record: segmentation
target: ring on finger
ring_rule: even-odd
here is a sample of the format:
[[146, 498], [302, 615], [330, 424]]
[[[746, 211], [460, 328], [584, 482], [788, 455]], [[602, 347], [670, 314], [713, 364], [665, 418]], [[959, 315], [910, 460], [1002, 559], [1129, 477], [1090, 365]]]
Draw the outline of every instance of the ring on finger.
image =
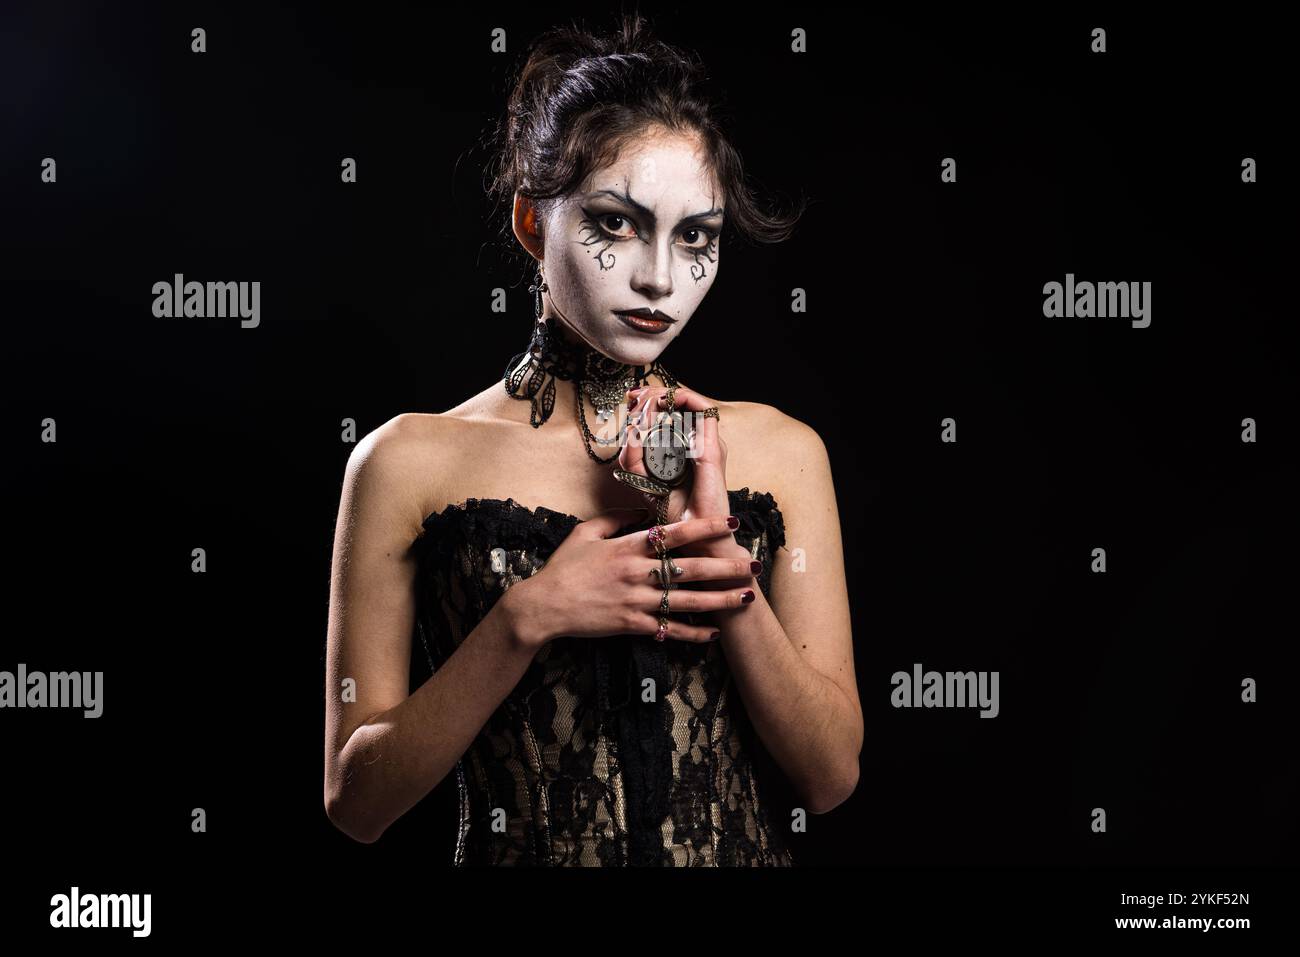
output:
[[647, 532], [649, 542], [654, 548], [656, 553], [661, 559], [667, 556], [668, 550], [665, 544], [666, 531], [663, 525], [653, 525]]
[[662, 641], [666, 638], [670, 611], [669, 602], [669, 589], [665, 588], [660, 601], [658, 621], [658, 629], [655, 635], [655, 640]]
[[656, 641], [664, 641], [666, 638], [670, 612], [669, 603], [669, 590], [665, 587], [660, 603], [658, 619], [658, 628], [654, 637]]
[[665, 555], [660, 558], [660, 564], [651, 569], [650, 574], [656, 578], [660, 586], [674, 587], [671, 582], [672, 575], [681, 576], [685, 571], [673, 562], [670, 556]]

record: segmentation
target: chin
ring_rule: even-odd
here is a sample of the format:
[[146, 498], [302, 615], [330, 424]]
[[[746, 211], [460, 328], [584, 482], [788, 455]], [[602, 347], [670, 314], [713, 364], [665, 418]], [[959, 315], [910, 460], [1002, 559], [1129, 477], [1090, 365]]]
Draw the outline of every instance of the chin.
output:
[[605, 353], [617, 362], [633, 366], [645, 366], [654, 362], [663, 353], [663, 345], [656, 343], [630, 346], [625, 342], [611, 343], [611, 350]]
[[649, 335], [626, 331], [620, 322], [617, 334], [607, 339], [608, 350], [602, 349], [604, 353], [619, 362], [630, 365], [649, 365], [661, 356], [667, 347], [681, 332], [680, 327], [674, 327], [659, 335]]

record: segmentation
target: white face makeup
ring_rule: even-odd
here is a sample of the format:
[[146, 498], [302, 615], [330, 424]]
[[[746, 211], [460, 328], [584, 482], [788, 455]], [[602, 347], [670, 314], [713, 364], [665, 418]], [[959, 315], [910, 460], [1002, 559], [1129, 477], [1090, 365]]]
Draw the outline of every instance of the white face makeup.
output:
[[[696, 152], [695, 140], [660, 135], [639, 138], [624, 148], [615, 164], [594, 174], [548, 216], [545, 222], [543, 264], [548, 290], [545, 314], [555, 312], [591, 347], [617, 361], [637, 366], [651, 364], [683, 329], [717, 277], [723, 211], [720, 193], [707, 166]], [[629, 325], [616, 312], [637, 309], [652, 310], [670, 320], [660, 331]]]

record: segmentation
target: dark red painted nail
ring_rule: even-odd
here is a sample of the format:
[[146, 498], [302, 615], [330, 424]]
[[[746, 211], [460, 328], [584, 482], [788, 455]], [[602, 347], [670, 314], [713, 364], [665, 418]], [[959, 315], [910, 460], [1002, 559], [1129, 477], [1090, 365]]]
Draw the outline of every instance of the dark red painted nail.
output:
[[751, 562], [751, 573], [757, 575], [762, 569], [762, 561], [755, 560]]
[[738, 528], [739, 524], [739, 519], [733, 515], [728, 517], [727, 522], [728, 527], [733, 530]]
[[741, 597], [742, 603], [748, 603], [753, 601], [755, 597], [753, 590], [748, 589], [743, 592]]

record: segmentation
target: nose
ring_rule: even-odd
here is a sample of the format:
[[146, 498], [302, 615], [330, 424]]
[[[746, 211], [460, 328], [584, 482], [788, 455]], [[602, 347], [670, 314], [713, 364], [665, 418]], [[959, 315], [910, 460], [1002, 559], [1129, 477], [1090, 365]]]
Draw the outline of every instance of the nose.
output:
[[650, 299], [659, 299], [670, 295], [673, 290], [671, 271], [672, 247], [666, 237], [646, 247], [645, 254], [640, 257], [632, 278], [633, 289]]

